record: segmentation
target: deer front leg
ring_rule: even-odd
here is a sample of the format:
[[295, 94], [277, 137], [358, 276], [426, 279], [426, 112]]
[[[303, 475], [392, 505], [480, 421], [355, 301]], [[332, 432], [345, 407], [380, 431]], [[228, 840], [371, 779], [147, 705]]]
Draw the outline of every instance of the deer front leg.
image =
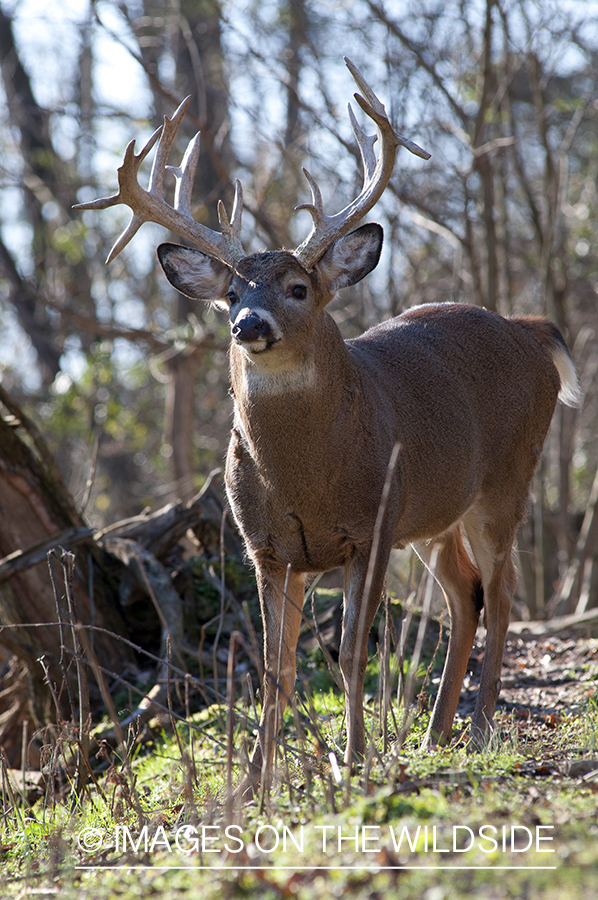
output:
[[345, 565], [344, 603], [342, 633], [339, 660], [345, 691], [346, 724], [347, 738], [345, 761], [348, 765], [363, 758], [365, 750], [365, 732], [363, 702], [364, 679], [368, 655], [368, 637], [381, 597], [390, 550], [380, 548], [377, 560], [369, 577], [370, 555], [366, 553], [357, 555]]
[[284, 569], [263, 571], [258, 568], [257, 576], [264, 632], [264, 663], [263, 702], [258, 735], [250, 761], [251, 770], [238, 791], [243, 794], [256, 789], [263, 777], [271, 774], [274, 758], [274, 747], [285, 707], [294, 689], [296, 670], [296, 650], [304, 597], [304, 575]]

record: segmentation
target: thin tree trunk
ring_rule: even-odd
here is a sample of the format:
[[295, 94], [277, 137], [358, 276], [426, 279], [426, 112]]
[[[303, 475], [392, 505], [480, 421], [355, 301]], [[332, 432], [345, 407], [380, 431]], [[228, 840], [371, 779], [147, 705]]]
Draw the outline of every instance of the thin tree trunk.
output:
[[172, 449], [171, 470], [174, 481], [174, 493], [182, 500], [189, 500], [195, 495], [194, 478], [196, 471], [193, 458], [194, 434], [196, 418], [195, 403], [195, 384], [199, 363], [200, 348], [190, 345], [182, 352], [173, 357], [168, 363], [169, 379], [166, 394], [165, 427], [166, 438]]
[[[491, 153], [487, 150], [474, 156], [474, 168], [478, 174], [482, 183], [483, 217], [485, 233], [486, 264], [485, 295], [485, 305], [495, 312], [498, 307], [498, 246], [495, 217], [494, 173]], [[484, 59], [483, 82], [479, 107], [476, 119], [472, 143], [474, 151], [479, 151], [482, 146], [489, 141], [491, 121], [494, 117], [494, 98], [496, 87], [495, 73], [492, 61], [492, 35], [493, 29], [492, 12], [496, 0], [486, 0], [486, 18], [484, 36]]]

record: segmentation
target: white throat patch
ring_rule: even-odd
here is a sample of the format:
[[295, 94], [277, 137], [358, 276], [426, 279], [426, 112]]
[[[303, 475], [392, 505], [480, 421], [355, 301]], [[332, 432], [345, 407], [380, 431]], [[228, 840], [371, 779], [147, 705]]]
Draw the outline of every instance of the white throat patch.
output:
[[263, 368], [250, 364], [243, 366], [245, 387], [248, 395], [275, 395], [296, 392], [304, 392], [313, 389], [316, 383], [316, 367], [313, 361], [307, 365], [296, 368]]

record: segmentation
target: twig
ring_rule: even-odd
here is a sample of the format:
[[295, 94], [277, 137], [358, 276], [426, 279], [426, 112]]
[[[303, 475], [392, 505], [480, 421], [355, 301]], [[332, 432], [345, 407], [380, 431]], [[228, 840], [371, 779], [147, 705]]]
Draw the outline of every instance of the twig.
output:
[[[365, 624], [371, 591], [378, 562], [383, 524], [389, 497], [392, 480], [397, 462], [400, 449], [400, 443], [396, 441], [390, 455], [384, 483], [375, 521], [372, 543], [359, 613], [355, 647], [361, 648], [364, 637]], [[356, 695], [359, 679], [360, 661], [355, 659], [352, 671], [348, 702]], [[353, 751], [352, 743], [354, 734], [349, 733], [347, 737], [347, 759], [351, 760]], [[347, 800], [350, 792], [350, 773], [347, 782]]]
[[23, 813], [16, 801], [8, 773], [8, 769], [4, 749], [0, 746], [0, 766], [2, 777], [2, 786], [3, 794], [8, 794], [10, 803], [15, 812], [15, 815], [19, 817], [21, 821], [21, 827], [24, 833], [25, 829], [25, 823]]
[[404, 743], [411, 723], [410, 709], [415, 679], [421, 656], [425, 634], [429, 620], [433, 588], [435, 581], [435, 572], [439, 549], [437, 544], [432, 549], [429, 565], [426, 566], [427, 574], [423, 605], [414, 649], [409, 669], [405, 683], [403, 698], [403, 719], [401, 731], [398, 737], [397, 746], [401, 747]]
[[84, 515], [89, 501], [95, 478], [100, 442], [102, 435], [102, 430], [96, 424], [92, 451], [91, 455], [89, 472], [81, 500], [80, 507], [81, 514]]
[[79, 700], [79, 744], [77, 765], [79, 782], [78, 787], [79, 791], [83, 788], [86, 782], [86, 773], [89, 766], [89, 730], [91, 718], [91, 710], [86, 667], [81, 660], [81, 646], [75, 624], [78, 618], [75, 598], [73, 590], [73, 581], [75, 562], [75, 555], [61, 548], [62, 552], [60, 558], [55, 550], [49, 552], [58, 559], [63, 568], [65, 587], [71, 625], [72, 636], [75, 653]]
[[66, 648], [65, 635], [62, 611], [55, 578], [51, 560], [55, 552], [50, 550], [47, 554], [47, 558], [57, 614], [60, 637], [60, 654], [59, 665], [63, 675], [63, 679], [66, 687], [72, 721], [75, 722], [77, 718], [74, 699], [72, 692], [70, 683], [64, 661], [64, 656]]
[[389, 607], [388, 594], [385, 594], [385, 610], [382, 649], [380, 656], [380, 678], [382, 682], [382, 687], [380, 704], [381, 722], [383, 742], [383, 753], [386, 754], [388, 749], [388, 710], [390, 706], [391, 689], [390, 680], [390, 650]]
[[104, 678], [104, 669], [99, 664], [96, 655], [92, 648], [84, 626], [78, 622], [75, 627], [83, 645], [85, 655], [91, 666], [103, 699], [104, 704], [108, 712], [113, 725], [118, 744], [124, 757], [126, 756], [126, 743], [114, 704]]
[[184, 752], [174, 717], [172, 702], [171, 683], [171, 673], [169, 665], [171, 656], [171, 636], [167, 632], [166, 639], [166, 660], [167, 682], [167, 700], [171, 723], [171, 726], [176, 739], [181, 759], [183, 761]]
[[218, 690], [217, 648], [220, 638], [222, 632], [225, 612], [225, 598], [226, 594], [225, 579], [225, 564], [224, 541], [224, 530], [226, 515], [226, 510], [224, 510], [221, 517], [220, 540], [220, 557], [221, 567], [220, 590], [220, 612], [217, 630], [212, 649], [214, 663], [213, 667], [215, 684], [215, 689]]
[[227, 783], [226, 810], [226, 820], [227, 824], [232, 824], [234, 795], [232, 784], [232, 773], [234, 749], [234, 726], [235, 722], [234, 707], [234, 684], [235, 654], [237, 642], [237, 632], [233, 631], [230, 637], [227, 673]]

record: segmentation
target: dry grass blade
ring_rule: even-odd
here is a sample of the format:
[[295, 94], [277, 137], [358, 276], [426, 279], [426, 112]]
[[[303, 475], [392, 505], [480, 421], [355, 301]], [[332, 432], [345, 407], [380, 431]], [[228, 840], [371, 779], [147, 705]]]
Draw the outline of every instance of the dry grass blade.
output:
[[425, 584], [422, 609], [413, 654], [405, 680], [402, 698], [402, 723], [397, 742], [397, 748], [402, 747], [404, 743], [413, 718], [411, 710], [415, 689], [415, 681], [421, 658], [424, 640], [430, 617], [431, 604], [435, 579], [435, 570], [439, 552], [439, 548], [436, 544], [432, 549], [429, 565], [426, 570]]

